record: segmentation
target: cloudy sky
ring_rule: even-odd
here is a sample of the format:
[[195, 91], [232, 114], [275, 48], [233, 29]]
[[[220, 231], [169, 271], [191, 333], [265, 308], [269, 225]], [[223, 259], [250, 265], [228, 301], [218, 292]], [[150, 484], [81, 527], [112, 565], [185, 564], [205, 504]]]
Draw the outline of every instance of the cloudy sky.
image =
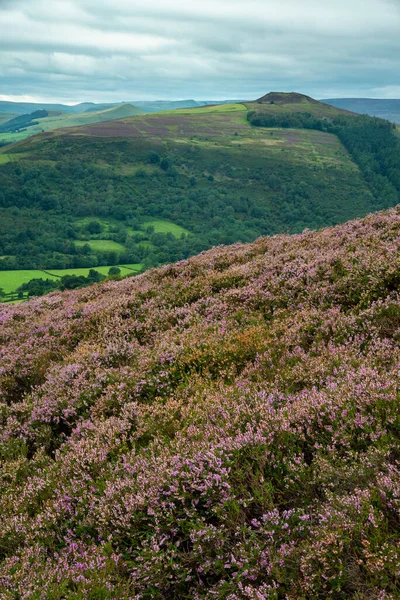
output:
[[0, 0], [0, 99], [76, 102], [85, 101], [125, 101], [151, 99], [251, 99], [270, 91], [298, 91], [320, 98], [352, 96], [400, 98], [400, 0], [96, 0]]

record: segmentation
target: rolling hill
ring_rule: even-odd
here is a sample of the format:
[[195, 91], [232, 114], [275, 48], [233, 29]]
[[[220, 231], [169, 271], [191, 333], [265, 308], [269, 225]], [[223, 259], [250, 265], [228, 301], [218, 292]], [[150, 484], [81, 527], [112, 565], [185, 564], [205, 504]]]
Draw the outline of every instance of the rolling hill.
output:
[[[118, 264], [144, 263], [150, 265], [176, 260], [218, 244], [239, 241], [252, 241], [261, 235], [315, 228], [363, 215], [379, 207], [346, 150], [335, 135], [315, 130], [251, 127], [248, 107], [242, 104], [227, 104], [144, 115], [94, 123], [43, 133], [2, 149], [0, 155], [0, 203], [3, 218], [0, 222], [0, 254], [3, 268], [46, 269], [96, 266], [110, 263], [103, 254], [91, 252], [85, 256], [79, 242], [107, 238], [124, 245], [126, 252], [116, 258]], [[147, 233], [145, 224], [152, 219], [161, 219], [184, 228], [188, 235], [183, 239]], [[81, 219], [102, 218], [101, 232], [92, 234], [85, 229]], [[13, 211], [17, 207], [19, 211], [17, 218]]]
[[[50, 112], [45, 110], [37, 111], [31, 114], [18, 116], [3, 123], [0, 130], [0, 142], [15, 142], [37, 134], [43, 132], [69, 127], [118, 119], [142, 114], [141, 110], [129, 104], [124, 104], [103, 110], [78, 113], [67, 113], [55, 111]], [[11, 132], [6, 130], [12, 128]], [[1, 132], [2, 128], [5, 132]], [[17, 125], [21, 122], [20, 126]]]
[[[300, 231], [338, 224], [399, 203], [400, 153], [399, 140], [386, 122], [350, 114], [300, 95], [281, 95], [281, 99], [275, 94], [257, 102], [190, 108], [97, 122], [43, 133], [2, 149], [0, 155], [0, 270], [7, 274], [14, 269], [52, 270], [132, 264], [144, 269], [184, 258], [221, 243], [250, 242], [263, 235]], [[121, 117], [123, 106], [110, 112]], [[84, 113], [85, 118], [97, 117], [96, 113]], [[300, 111], [285, 108], [303, 107]]]
[[400, 302], [399, 208], [364, 219], [318, 232], [262, 238], [251, 244], [217, 248], [192, 258], [118, 283], [110, 282], [79, 291], [54, 294], [17, 306], [0, 310], [0, 514], [0, 583], [4, 600], [20, 598], [131, 600], [170, 599], [315, 599], [358, 600], [399, 598], [400, 445], [399, 422]]

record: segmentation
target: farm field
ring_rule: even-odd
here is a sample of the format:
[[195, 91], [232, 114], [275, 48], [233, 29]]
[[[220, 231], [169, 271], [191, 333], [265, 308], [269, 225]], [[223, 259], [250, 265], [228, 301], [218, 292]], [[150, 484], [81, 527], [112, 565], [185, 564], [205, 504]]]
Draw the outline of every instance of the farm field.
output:
[[[47, 279], [56, 280], [66, 275], [87, 276], [89, 272], [90, 268], [73, 268], [69, 269], [41, 270], [24, 270], [0, 271], [0, 288], [4, 290], [7, 294], [15, 292], [20, 286], [34, 279]], [[125, 265], [118, 265], [121, 271], [121, 275], [127, 275], [139, 272], [141, 268], [141, 264], [129, 264]], [[110, 266], [102, 266], [98, 267], [92, 267], [103, 275], [107, 275]]]
[[155, 233], [170, 233], [176, 237], [180, 237], [182, 234], [186, 235], [190, 235], [190, 231], [185, 228], [173, 223], [167, 221], [161, 220], [148, 220], [150, 221], [145, 221], [143, 225], [143, 230], [150, 226], [154, 228]]
[[17, 270], [13, 271], [0, 271], [0, 287], [7, 293], [15, 292], [17, 288], [25, 283], [27, 283], [31, 280], [37, 278], [50, 279], [54, 280], [58, 278], [55, 274], [51, 275], [40, 270]]
[[81, 240], [76, 241], [74, 245], [83, 247], [87, 244], [89, 244], [91, 248], [94, 252], [110, 252], [114, 251], [119, 252], [123, 252], [125, 249], [123, 245], [114, 241], [105, 239], [88, 239], [87, 241]]

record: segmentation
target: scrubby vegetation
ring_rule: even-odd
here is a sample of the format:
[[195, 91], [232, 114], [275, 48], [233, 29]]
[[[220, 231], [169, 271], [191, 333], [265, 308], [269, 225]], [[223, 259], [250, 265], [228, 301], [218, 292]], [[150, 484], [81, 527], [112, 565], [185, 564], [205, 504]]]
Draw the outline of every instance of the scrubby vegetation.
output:
[[101, 283], [88, 289], [51, 295], [1, 311], [0, 404], [0, 587], [3, 600], [117, 599], [294, 600], [334, 598], [338, 600], [394, 600], [399, 597], [400, 489], [399, 379], [400, 343], [400, 211], [393, 210], [321, 232], [261, 239], [253, 244], [216, 248], [197, 257], [120, 282]]

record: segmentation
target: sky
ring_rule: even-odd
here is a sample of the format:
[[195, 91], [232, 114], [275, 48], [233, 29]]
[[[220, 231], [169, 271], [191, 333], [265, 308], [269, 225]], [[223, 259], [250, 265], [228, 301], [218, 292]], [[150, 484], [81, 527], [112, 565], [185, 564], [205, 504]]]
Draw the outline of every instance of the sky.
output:
[[0, 100], [64, 102], [70, 104], [84, 101], [103, 102], [124, 102], [138, 100], [195, 98], [199, 100], [254, 99], [271, 91], [297, 91], [318, 98], [355, 97], [400, 98], [400, 0], [82, 0], [0, 0]]

